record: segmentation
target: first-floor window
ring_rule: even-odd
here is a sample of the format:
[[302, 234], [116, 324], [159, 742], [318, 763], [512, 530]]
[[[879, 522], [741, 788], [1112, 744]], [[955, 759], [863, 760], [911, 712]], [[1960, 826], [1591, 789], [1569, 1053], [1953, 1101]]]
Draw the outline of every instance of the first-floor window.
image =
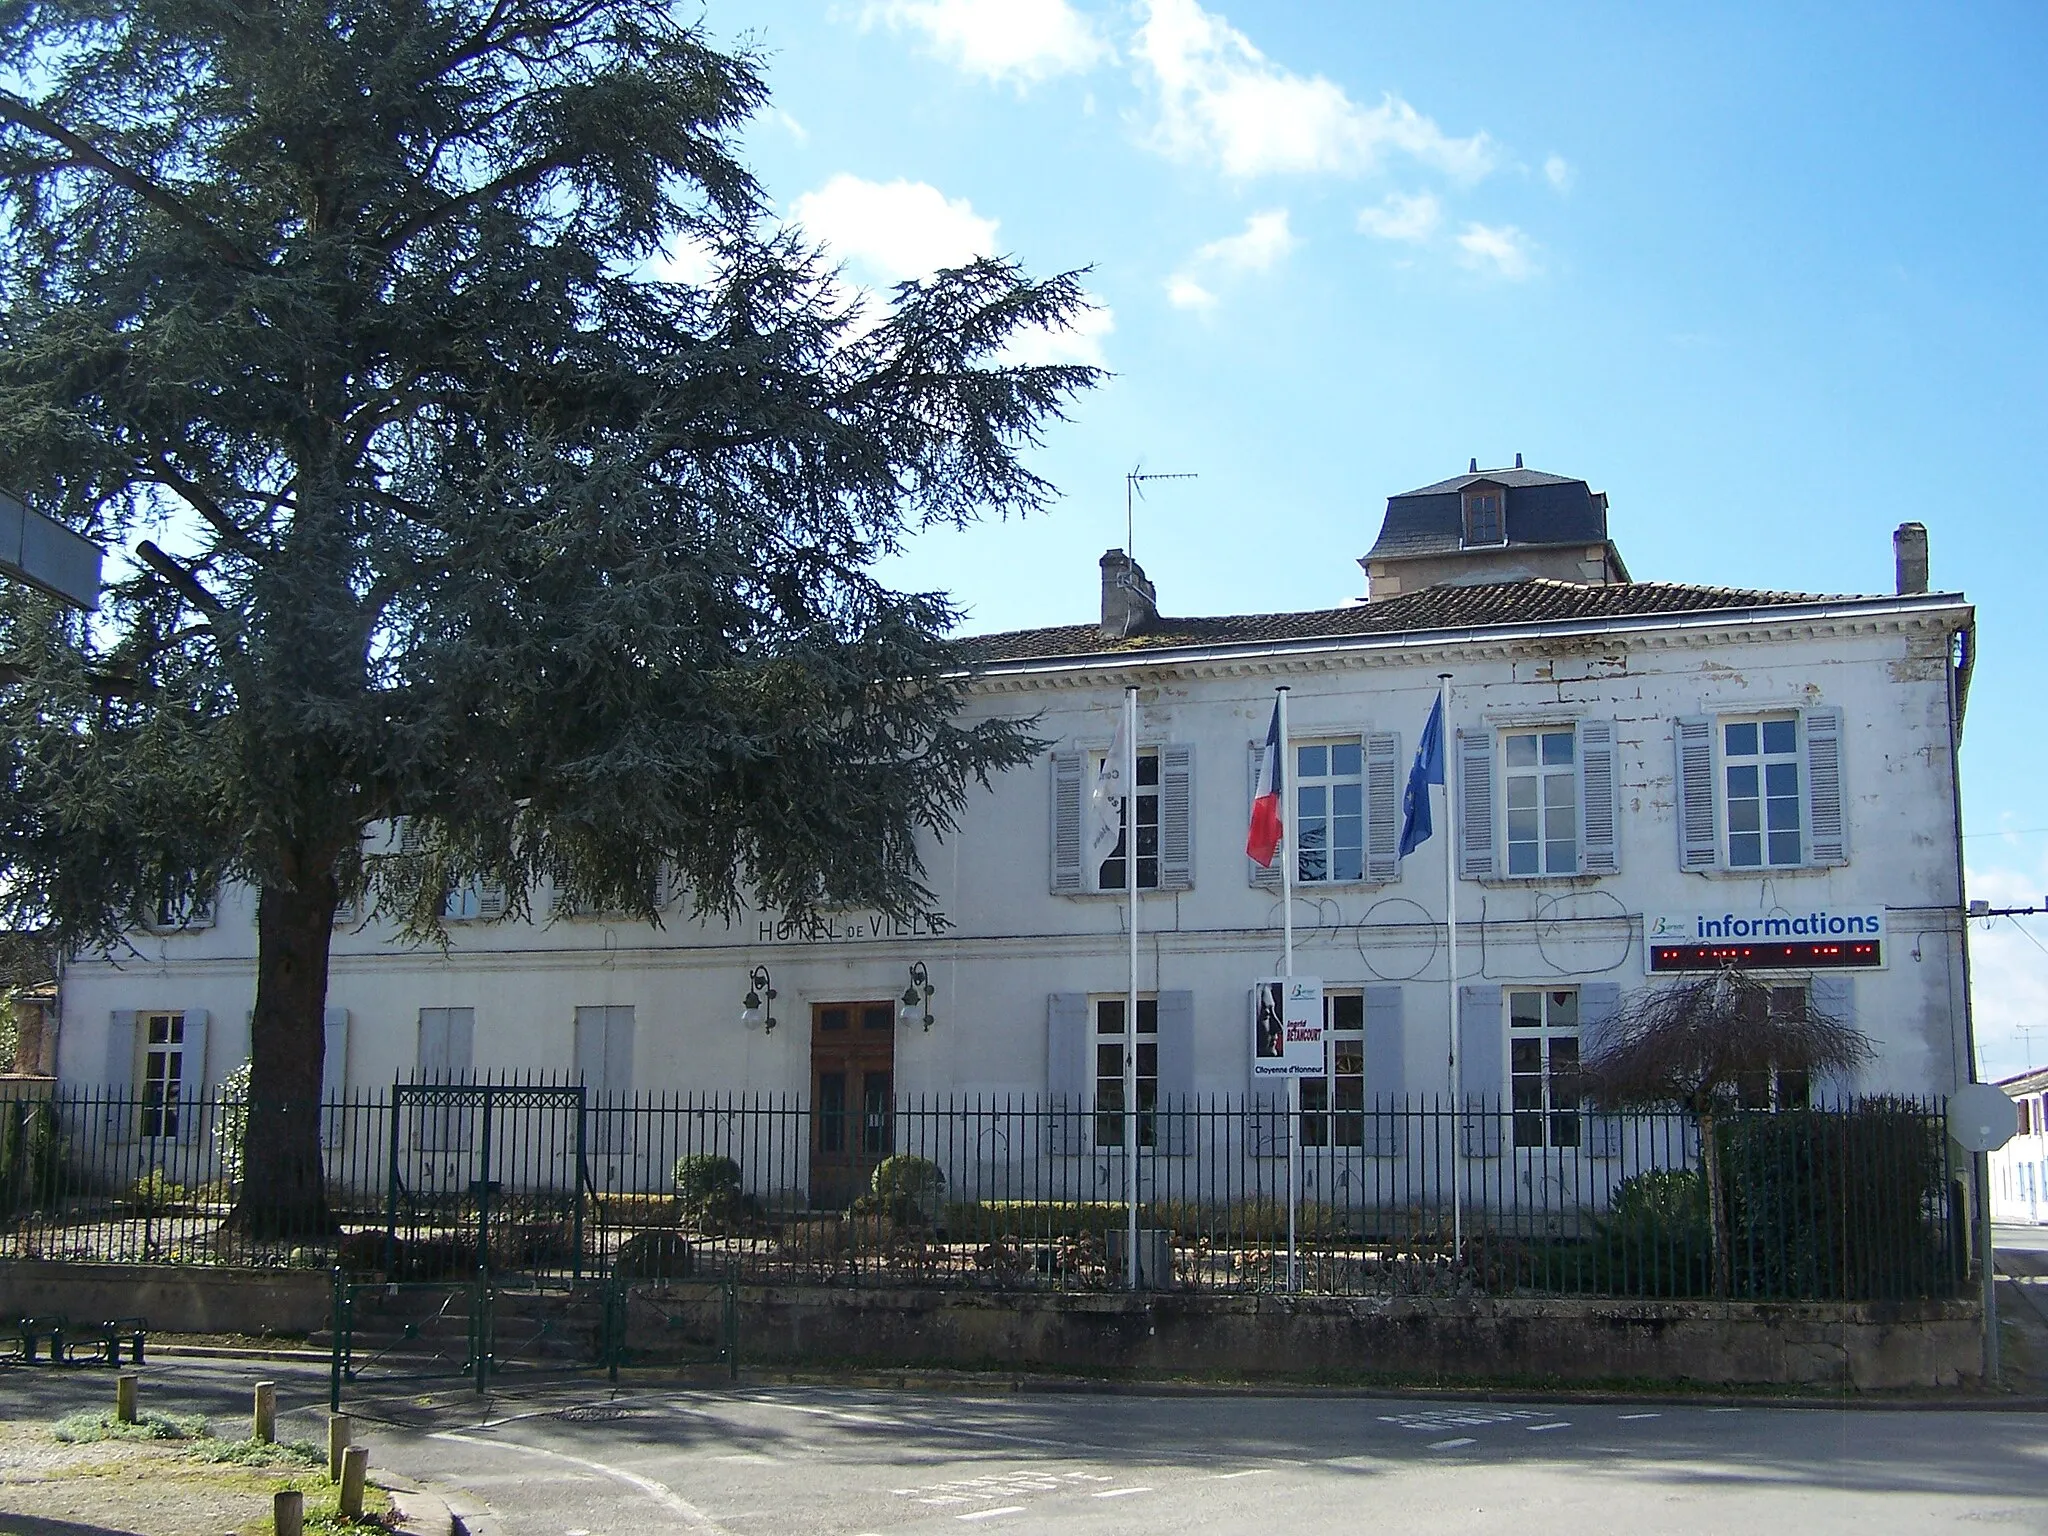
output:
[[[1160, 885], [1160, 758], [1157, 751], [1139, 751], [1136, 763], [1137, 888], [1154, 891]], [[1126, 799], [1119, 808], [1122, 819], [1117, 845], [1099, 866], [1097, 885], [1102, 892], [1126, 890], [1128, 877], [1125, 860], [1129, 850], [1130, 802]], [[1097, 768], [1102, 760], [1097, 757], [1092, 761]]]
[[[1811, 1084], [1807, 1071], [1773, 1066], [1741, 1074], [1737, 1082], [1738, 1102], [1743, 1109], [1772, 1111], [1808, 1109], [1811, 1102]], [[1744, 993], [1739, 1004], [1747, 1022], [1796, 1023], [1805, 1020], [1809, 999], [1807, 985], [1798, 983], [1771, 986], [1765, 991]]]
[[1361, 1147], [1364, 1142], [1364, 1000], [1362, 992], [1324, 992], [1324, 1022], [1326, 1049], [1325, 1076], [1301, 1079], [1301, 1141], [1304, 1146]]
[[1126, 1030], [1127, 997], [1095, 999], [1095, 1140], [1097, 1147], [1116, 1148], [1124, 1144], [1124, 1051], [1134, 1045], [1136, 1054], [1136, 1113], [1138, 1146], [1153, 1147], [1158, 1086], [1158, 1019], [1156, 998], [1138, 999], [1135, 1037]]
[[1503, 732], [1507, 872], [1514, 876], [1571, 875], [1579, 872], [1578, 811], [1578, 776], [1575, 727]]
[[1796, 717], [1788, 715], [1722, 722], [1722, 739], [1728, 864], [1735, 868], [1799, 866], [1803, 861], [1798, 726]]
[[1310, 884], [1360, 881], [1364, 876], [1364, 764], [1360, 739], [1296, 745], [1296, 819], [1292, 839], [1297, 849], [1296, 880]]
[[1514, 1139], [1516, 1148], [1573, 1147], [1580, 1145], [1579, 995], [1576, 989], [1518, 990], [1508, 992], [1510, 1070]]
[[147, 1138], [178, 1136], [184, 1049], [184, 1017], [182, 1013], [152, 1013], [144, 1015], [141, 1134]]

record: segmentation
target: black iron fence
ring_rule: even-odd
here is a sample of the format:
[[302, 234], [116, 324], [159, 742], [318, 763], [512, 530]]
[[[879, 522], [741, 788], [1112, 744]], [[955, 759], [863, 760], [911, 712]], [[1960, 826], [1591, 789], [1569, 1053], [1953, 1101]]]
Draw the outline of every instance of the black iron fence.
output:
[[722, 1277], [781, 1283], [1103, 1288], [1122, 1283], [1134, 1172], [1142, 1275], [1147, 1286], [1363, 1294], [1471, 1292], [1808, 1299], [1914, 1299], [1952, 1294], [1969, 1264], [1941, 1109], [1900, 1099], [1788, 1114], [1729, 1114], [1715, 1124], [1717, 1188], [1709, 1189], [1699, 1123], [1684, 1114], [1519, 1116], [1502, 1103], [1411, 1100], [1292, 1116], [1265, 1100], [1216, 1097], [1147, 1107], [1127, 1150], [1122, 1118], [1039, 1098], [911, 1099], [858, 1112], [821, 1113], [799, 1097], [727, 1095], [599, 1096], [571, 1084], [520, 1082], [404, 1085], [323, 1105], [326, 1221], [257, 1238], [238, 1220], [241, 1104], [230, 1096], [190, 1097], [171, 1107], [133, 1095], [72, 1091], [0, 1107], [0, 1257], [318, 1266], [410, 1284], [487, 1275], [503, 1285]]

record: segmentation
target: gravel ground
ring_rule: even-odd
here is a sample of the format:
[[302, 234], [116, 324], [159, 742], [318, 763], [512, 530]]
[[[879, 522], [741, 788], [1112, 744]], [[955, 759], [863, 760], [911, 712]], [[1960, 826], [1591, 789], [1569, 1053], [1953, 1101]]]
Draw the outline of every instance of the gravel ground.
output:
[[47, 1423], [17, 1419], [0, 1419], [0, 1536], [252, 1536], [267, 1531], [274, 1491], [295, 1481], [306, 1490], [309, 1513], [327, 1498], [322, 1470], [293, 1478], [284, 1471], [198, 1461], [189, 1442], [114, 1440], [67, 1444], [56, 1439]]

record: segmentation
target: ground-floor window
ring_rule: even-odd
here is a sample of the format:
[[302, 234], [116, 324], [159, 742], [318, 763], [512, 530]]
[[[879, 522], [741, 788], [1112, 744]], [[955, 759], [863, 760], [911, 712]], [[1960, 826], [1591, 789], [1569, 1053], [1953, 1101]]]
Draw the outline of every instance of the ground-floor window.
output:
[[[1126, 1028], [1127, 996], [1096, 998], [1093, 1003], [1095, 1023], [1095, 1144], [1102, 1148], [1122, 1147], [1124, 1140], [1124, 1051], [1134, 1043]], [[1156, 998], [1138, 998], [1135, 1036], [1137, 1141], [1142, 1148], [1155, 1145], [1155, 1117], [1158, 1089], [1158, 1019]]]
[[184, 1057], [184, 1014], [168, 1012], [143, 1014], [142, 1111], [140, 1134], [146, 1138], [174, 1138], [179, 1135]]
[[[1772, 1067], [1741, 1075], [1737, 1083], [1739, 1104], [1745, 1110], [1784, 1111], [1810, 1108], [1811, 1086], [1809, 1075], [1802, 1070]], [[1770, 986], [1766, 992], [1747, 992], [1740, 1001], [1749, 1022], [1760, 1022], [1764, 1017], [1774, 1023], [1795, 1023], [1804, 1020], [1809, 1003], [1809, 990], [1805, 982]]]
[[1535, 990], [1510, 989], [1508, 993], [1510, 1074], [1514, 1143], [1517, 1148], [1576, 1147], [1581, 1144], [1579, 1027], [1579, 994], [1575, 988]]
[[1325, 1073], [1323, 1077], [1301, 1079], [1301, 1141], [1304, 1146], [1361, 1147], [1364, 1143], [1364, 999], [1362, 991], [1324, 991]]

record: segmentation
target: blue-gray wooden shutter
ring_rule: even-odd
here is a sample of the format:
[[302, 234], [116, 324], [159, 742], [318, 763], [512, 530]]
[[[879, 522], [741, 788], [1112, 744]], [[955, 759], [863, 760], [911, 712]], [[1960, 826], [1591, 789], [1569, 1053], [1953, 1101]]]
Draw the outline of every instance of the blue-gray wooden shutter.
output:
[[1195, 1144], [1195, 1054], [1194, 993], [1189, 990], [1159, 991], [1156, 1009], [1157, 1108], [1155, 1146], [1158, 1153], [1176, 1156], [1187, 1155]]
[[1247, 1006], [1242, 1032], [1247, 1068], [1244, 1137], [1246, 1155], [1257, 1158], [1284, 1157], [1288, 1150], [1288, 1092], [1285, 1078], [1253, 1076], [1256, 1037], [1250, 1021], [1255, 1017], [1257, 1004], [1256, 989], [1246, 992]]
[[138, 1122], [137, 1107], [141, 1093], [136, 1066], [137, 1048], [137, 1010], [115, 1010], [111, 1012], [105, 1065], [106, 1111], [104, 1118], [105, 1135], [112, 1143], [132, 1140]]
[[1404, 1152], [1405, 1032], [1403, 1013], [1403, 989], [1398, 984], [1363, 989], [1364, 1101], [1367, 1119], [1364, 1149], [1369, 1156], [1400, 1157]]
[[1092, 881], [1084, 884], [1082, 826], [1083, 780], [1083, 755], [1075, 753], [1054, 753], [1052, 757], [1051, 792], [1051, 851], [1050, 890], [1056, 894], [1073, 894], [1091, 887]]
[[1390, 732], [1370, 732], [1364, 736], [1366, 837], [1366, 880], [1387, 884], [1400, 878], [1399, 838], [1402, 821], [1403, 782], [1400, 770], [1398, 733]]
[[1841, 758], [1842, 712], [1834, 707], [1805, 710], [1804, 719], [1809, 805], [1808, 826], [1810, 834], [1808, 863], [1818, 866], [1839, 866], [1848, 864], [1848, 832]]
[[623, 1153], [627, 1140], [623, 1124], [630, 1116], [622, 1103], [631, 1093], [634, 1020], [634, 1009], [629, 1006], [589, 1006], [576, 1008], [574, 1024], [575, 1073], [585, 1088], [585, 1103], [594, 1111], [588, 1122], [591, 1132], [587, 1150], [608, 1155]]
[[1160, 748], [1160, 851], [1159, 890], [1185, 890], [1193, 888], [1192, 851], [1192, 745], [1170, 744]]
[[1458, 1029], [1460, 1081], [1464, 1102], [1461, 1109], [1463, 1150], [1466, 1156], [1499, 1157], [1502, 1147], [1502, 1102], [1506, 1087], [1506, 1078], [1502, 989], [1497, 985], [1465, 985], [1458, 988], [1460, 1019]]
[[479, 882], [477, 916], [479, 921], [497, 921], [505, 917], [509, 908], [508, 889], [503, 883], [487, 880]]
[[[1249, 884], [1256, 887], [1279, 891], [1282, 877], [1281, 857], [1291, 856], [1291, 844], [1284, 843], [1281, 851], [1269, 865], [1263, 867], [1246, 855], [1246, 865]], [[1244, 822], [1249, 828], [1250, 806], [1257, 793], [1265, 747], [1264, 740], [1249, 743], [1249, 770]]]
[[[1596, 1057], [1612, 1045], [1620, 1008], [1621, 986], [1610, 982], [1583, 983], [1579, 988], [1580, 1058], [1582, 1062]], [[1594, 1157], [1617, 1158], [1624, 1155], [1628, 1117], [1590, 1105], [1585, 1111], [1588, 1130], [1587, 1148]]]
[[1713, 760], [1713, 721], [1706, 717], [1681, 717], [1674, 722], [1676, 816], [1681, 870], [1711, 870], [1719, 864]]
[[1618, 770], [1614, 722], [1610, 720], [1585, 720], [1576, 727], [1580, 767], [1581, 816], [1580, 873], [1588, 875], [1616, 874], [1620, 871], [1618, 835]]
[[1047, 1058], [1047, 1117], [1046, 1150], [1053, 1155], [1080, 1155], [1089, 1151], [1089, 1138], [1084, 1134], [1092, 1080], [1090, 1016], [1087, 993], [1059, 992], [1048, 995], [1046, 1042]]
[[[1856, 1028], [1855, 979], [1846, 975], [1820, 975], [1812, 978], [1809, 987], [1809, 1004], [1818, 1013], [1828, 1019], [1851, 1028]], [[1854, 1090], [1853, 1073], [1845, 1075], [1831, 1074], [1815, 1078], [1810, 1085], [1811, 1100], [1816, 1105], [1846, 1102]]]
[[1495, 843], [1494, 774], [1495, 747], [1493, 730], [1483, 727], [1469, 733], [1460, 729], [1457, 740], [1459, 799], [1457, 828], [1459, 873], [1462, 879], [1491, 879], [1496, 871]]
[[321, 1144], [329, 1147], [338, 1145], [343, 1137], [347, 1083], [347, 1054], [350, 1012], [344, 1007], [329, 1006], [324, 1009], [321, 1096]]

